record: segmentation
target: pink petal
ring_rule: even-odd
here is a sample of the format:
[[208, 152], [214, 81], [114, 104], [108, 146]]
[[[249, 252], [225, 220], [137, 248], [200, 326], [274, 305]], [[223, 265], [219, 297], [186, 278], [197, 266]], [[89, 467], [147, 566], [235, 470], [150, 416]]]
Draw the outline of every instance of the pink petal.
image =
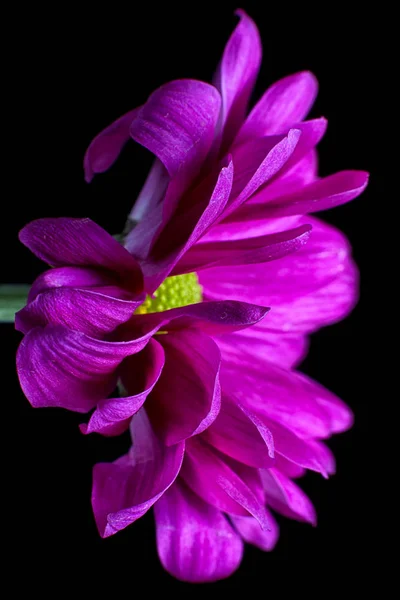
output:
[[279, 527], [269, 511], [267, 511], [269, 530], [263, 530], [257, 520], [250, 516], [245, 517], [232, 515], [230, 518], [234, 526], [244, 541], [264, 551], [270, 551], [274, 549], [279, 537]]
[[140, 108], [137, 108], [130, 111], [118, 119], [107, 127], [92, 140], [85, 154], [84, 163], [85, 180], [90, 183], [96, 174], [107, 171], [117, 159], [123, 147], [130, 137], [130, 126]]
[[213, 86], [199, 81], [191, 80], [179, 80], [167, 83], [154, 92], [140, 110], [132, 123], [130, 132], [134, 140], [152, 152], [163, 163], [171, 179], [163, 205], [163, 222], [168, 220], [176, 207], [178, 201], [197, 175], [207, 155], [213, 141], [221, 103], [220, 95]]
[[275, 260], [296, 251], [306, 244], [310, 235], [311, 227], [307, 225], [303, 225], [297, 228], [288, 231], [257, 237], [250, 237], [246, 239], [229, 241], [212, 242], [197, 244], [191, 248], [181, 260], [174, 273], [192, 272], [206, 268], [236, 265], [258, 264]]
[[60, 267], [67, 266], [97, 267], [115, 272], [124, 280], [124, 287], [138, 290], [142, 288], [142, 277], [140, 267], [134, 258], [110, 235], [98, 225], [89, 219], [53, 218], [44, 218], [31, 222], [22, 229], [19, 235], [20, 241], [25, 245], [38, 257], [52, 266]]
[[230, 38], [224, 50], [223, 56], [214, 79], [214, 83], [221, 93], [222, 99], [221, 127], [223, 128], [223, 147], [227, 148], [243, 122], [247, 109], [247, 105], [260, 67], [262, 52], [261, 42], [258, 30], [255, 24], [244, 11], [239, 10], [235, 13], [240, 17], [240, 21]]
[[267, 498], [267, 504], [277, 512], [289, 518], [310, 523], [315, 526], [316, 524], [316, 515], [314, 507], [309, 499], [299, 487], [281, 473], [275, 469], [261, 470], [262, 479]]
[[219, 381], [220, 353], [216, 344], [210, 337], [195, 329], [170, 333], [159, 338], [165, 352], [165, 366], [159, 381], [145, 407], [156, 432], [166, 445], [170, 446], [202, 432], [215, 420], [220, 409], [221, 398]]
[[271, 433], [260, 420], [243, 406], [235, 404], [234, 400], [224, 397], [218, 418], [214, 422], [204, 433], [203, 437], [208, 443], [227, 455], [247, 465], [258, 468], [267, 468], [274, 465], [274, 445]]
[[182, 462], [184, 451], [184, 445], [180, 444], [168, 448], [159, 443], [152, 431], [145, 414], [142, 410], [132, 421], [132, 434], [135, 444], [130, 453], [114, 463], [100, 463], [94, 466], [93, 477], [92, 504], [97, 526], [102, 537], [107, 537], [126, 527], [145, 514], [172, 484], [178, 475]]
[[204, 502], [180, 481], [176, 481], [154, 506], [156, 524], [157, 546], [160, 559], [165, 569], [177, 579], [194, 583], [200, 583], [216, 581], [230, 576], [237, 568], [241, 562], [243, 551], [243, 544], [240, 538], [229, 524], [221, 512]]
[[124, 358], [141, 350], [148, 342], [153, 332], [148, 332], [143, 336], [127, 342], [113, 342], [101, 341], [63, 327], [50, 325], [44, 328], [33, 328], [22, 340], [17, 353], [17, 370], [21, 386], [30, 403], [35, 407], [56, 406], [79, 412], [86, 412], [93, 408], [99, 400], [107, 398], [115, 387], [117, 380], [116, 370]]
[[286, 132], [290, 127], [303, 120], [309, 111], [315, 99], [318, 89], [318, 82], [311, 72], [301, 72], [286, 77], [273, 84], [264, 94], [252, 110], [240, 130], [234, 144], [241, 143], [246, 140], [267, 135], [274, 135]]
[[[262, 527], [268, 527], [265, 511], [258, 494], [258, 487], [251, 489], [254, 485], [259, 486], [256, 476], [258, 472], [241, 464], [239, 473], [235, 472], [237, 463], [226, 458], [201, 439], [197, 437], [191, 439], [187, 444], [187, 450], [182, 467], [181, 474], [187, 485], [206, 502], [218, 509], [233, 514], [246, 516], [250, 513], [257, 519]], [[246, 476], [251, 479], [245, 481]]]
[[37, 326], [43, 327], [48, 324], [64, 326], [95, 337], [103, 334], [112, 332], [117, 326], [129, 320], [138, 306], [143, 302], [144, 297], [140, 297], [135, 301], [123, 300], [100, 293], [96, 289], [90, 290], [77, 289], [68, 287], [58, 287], [41, 293], [31, 302], [16, 314], [16, 328], [24, 333]]
[[118, 435], [128, 428], [130, 419], [141, 407], [159, 379], [165, 362], [164, 352], [162, 346], [152, 338], [142, 351], [129, 357], [124, 361], [120, 375], [125, 389], [129, 395], [123, 397], [100, 400], [87, 425], [81, 425], [81, 431], [86, 434], [96, 432], [105, 435]]

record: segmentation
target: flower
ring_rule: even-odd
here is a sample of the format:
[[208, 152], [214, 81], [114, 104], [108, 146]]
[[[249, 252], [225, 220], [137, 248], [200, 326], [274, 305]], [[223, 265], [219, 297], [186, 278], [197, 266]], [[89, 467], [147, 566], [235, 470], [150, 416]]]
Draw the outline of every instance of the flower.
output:
[[345, 171], [323, 178], [318, 178], [315, 148], [325, 133], [327, 122], [323, 118], [303, 121], [314, 101], [317, 91], [317, 81], [310, 72], [302, 72], [282, 79], [269, 88], [246, 117], [247, 105], [261, 63], [261, 43], [255, 23], [242, 11], [238, 11], [240, 21], [225, 48], [213, 85], [193, 80], [179, 80], [168, 83], [154, 92], [143, 106], [129, 112], [99, 134], [91, 143], [86, 153], [84, 163], [86, 180], [90, 181], [96, 173], [104, 172], [111, 166], [130, 137], [154, 154], [156, 161], [132, 210], [124, 244], [142, 265], [146, 291], [151, 294], [169, 274], [181, 274], [215, 266], [262, 263], [269, 250], [265, 250], [264, 236], [284, 232], [298, 224], [298, 215], [324, 210], [347, 202], [360, 194], [367, 184], [368, 174], [362, 171]]
[[[20, 239], [39, 257], [54, 267], [40, 276], [32, 286], [27, 306], [16, 314], [16, 327], [25, 334], [17, 353], [17, 369], [23, 391], [34, 407], [56, 406], [79, 412], [87, 412], [96, 407], [87, 426], [82, 426], [82, 431], [116, 435], [127, 429], [131, 418], [149, 397], [155, 417], [154, 424], [167, 443], [173, 443], [204, 430], [217, 416], [220, 404], [220, 353], [214, 337], [255, 323], [264, 317], [269, 309], [241, 302], [204, 302], [190, 304], [201, 299], [201, 289], [194, 274], [171, 278], [164, 287], [161, 294], [149, 303], [142, 291], [143, 281], [138, 263], [123, 247], [100, 227], [88, 219], [54, 219], [40, 219], [29, 224], [20, 232]], [[121, 392], [110, 399], [118, 383]]]

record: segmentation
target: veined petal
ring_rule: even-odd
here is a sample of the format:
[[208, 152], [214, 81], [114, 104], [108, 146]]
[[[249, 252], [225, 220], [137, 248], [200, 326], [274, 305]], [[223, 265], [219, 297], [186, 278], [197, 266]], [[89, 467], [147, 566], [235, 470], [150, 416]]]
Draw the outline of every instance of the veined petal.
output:
[[123, 397], [100, 400], [87, 425], [81, 425], [81, 431], [86, 434], [96, 432], [105, 435], [118, 435], [129, 427], [130, 418], [138, 412], [159, 379], [165, 362], [165, 356], [163, 348], [156, 340], [151, 339], [148, 344], [138, 353], [125, 359], [122, 365], [120, 376], [128, 395]]
[[198, 330], [190, 329], [170, 333], [159, 338], [165, 353], [165, 366], [159, 381], [146, 405], [146, 409], [153, 426], [156, 432], [166, 445], [170, 446], [202, 432], [214, 421], [220, 411], [221, 397], [219, 380], [220, 354], [218, 347], [211, 338]]
[[153, 333], [152, 329], [144, 335], [125, 342], [111, 342], [98, 340], [81, 333], [58, 326], [49, 325], [44, 328], [36, 328], [29, 331], [20, 344], [17, 354], [17, 369], [21, 386], [30, 403], [35, 407], [56, 406], [79, 412], [87, 412], [93, 408], [99, 400], [107, 398], [115, 387], [117, 379], [116, 370], [124, 358], [141, 350], [148, 342]]
[[117, 159], [123, 147], [130, 137], [130, 127], [132, 122], [140, 109], [140, 107], [130, 111], [115, 121], [96, 136], [90, 144], [85, 154], [84, 163], [85, 180], [90, 183], [96, 174], [107, 171]]
[[63, 287], [50, 289], [40, 294], [31, 302], [17, 313], [15, 323], [18, 330], [24, 333], [37, 326], [44, 327], [48, 324], [59, 325], [84, 333], [90, 336], [97, 336], [111, 332], [119, 325], [129, 320], [138, 306], [143, 302], [144, 296], [134, 301], [123, 300], [100, 293], [94, 289], [90, 290], [77, 289], [70, 287]]
[[245, 516], [247, 517], [231, 515], [230, 518], [235, 528], [244, 541], [264, 551], [270, 551], [274, 549], [279, 537], [279, 526], [269, 511], [266, 510], [269, 528], [266, 530], [261, 528], [257, 520], [251, 516]]
[[134, 446], [129, 454], [114, 463], [100, 463], [94, 466], [93, 477], [92, 504], [97, 526], [102, 537], [107, 537], [126, 527], [145, 514], [149, 509], [173, 483], [179, 472], [182, 462], [184, 451], [184, 444], [180, 444], [170, 447], [166, 447], [159, 443], [152, 431], [145, 414], [143, 410], [133, 418], [131, 427]]
[[310, 523], [315, 526], [316, 524], [316, 512], [311, 502], [301, 489], [288, 478], [275, 469], [270, 469], [260, 471], [264, 487], [268, 505], [277, 512], [289, 518]]
[[230, 576], [237, 568], [241, 562], [243, 551], [243, 543], [221, 512], [203, 501], [182, 482], [177, 480], [159, 500], [154, 506], [155, 516], [158, 554], [165, 569], [177, 579], [194, 583], [200, 583], [216, 581]]
[[239, 16], [240, 21], [230, 38], [224, 50], [223, 56], [214, 79], [214, 85], [221, 91], [222, 103], [221, 126], [223, 137], [222, 142], [223, 148], [227, 148], [244, 120], [250, 95], [256, 80], [261, 61], [262, 53], [261, 41], [257, 27], [244, 11], [239, 10], [235, 13]]
[[[257, 492], [259, 483], [255, 477], [258, 472], [243, 465], [236, 463], [240, 470], [239, 474], [231, 467], [235, 462], [222, 455], [203, 440], [196, 437], [188, 441], [186, 453], [181, 472], [181, 476], [189, 487], [205, 501], [218, 509], [228, 513], [247, 516], [250, 512], [257, 520], [263, 528], [268, 528], [265, 511]], [[252, 490], [249, 484], [257, 486], [257, 489]], [[249, 482], [243, 479], [248, 476]]]
[[275, 260], [296, 251], [307, 243], [312, 227], [306, 224], [291, 230], [257, 237], [238, 240], [202, 243], [192, 247], [181, 260], [174, 273], [190, 272], [215, 267], [238, 265], [258, 264]]
[[189, 80], [179, 80], [167, 83], [154, 92], [140, 110], [132, 123], [130, 132], [134, 140], [152, 152], [164, 165], [171, 179], [163, 204], [163, 219], [164, 223], [170, 218], [181, 196], [199, 172], [213, 141], [221, 103], [220, 95], [214, 87], [201, 81]]
[[204, 432], [203, 437], [209, 444], [229, 456], [247, 465], [258, 468], [267, 468], [274, 465], [274, 446], [272, 434], [266, 426], [253, 414], [243, 406], [224, 396], [219, 415], [212, 425]]
[[98, 225], [89, 219], [62, 218], [45, 218], [36, 220], [28, 224], [20, 231], [19, 239], [26, 246], [39, 258], [52, 266], [59, 267], [69, 266], [96, 267], [109, 270], [122, 278], [126, 288], [142, 290], [142, 277], [141, 270], [136, 260], [110, 235]]
[[288, 76], [273, 84], [264, 94], [251, 111], [245, 122], [242, 126], [234, 144], [241, 143], [246, 140], [267, 135], [274, 135], [286, 132], [291, 127], [297, 123], [302, 121], [309, 111], [317, 95], [318, 85], [316, 78], [312, 73], [305, 71]]

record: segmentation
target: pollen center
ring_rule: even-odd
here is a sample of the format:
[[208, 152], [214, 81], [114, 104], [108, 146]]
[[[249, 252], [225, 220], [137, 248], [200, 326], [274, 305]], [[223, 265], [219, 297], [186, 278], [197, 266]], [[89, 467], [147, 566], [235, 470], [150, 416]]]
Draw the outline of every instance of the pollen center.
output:
[[196, 272], [186, 274], [168, 277], [154, 293], [154, 297], [147, 296], [144, 302], [136, 309], [135, 314], [145, 314], [158, 312], [193, 304], [198, 303], [202, 301], [202, 289], [199, 283]]

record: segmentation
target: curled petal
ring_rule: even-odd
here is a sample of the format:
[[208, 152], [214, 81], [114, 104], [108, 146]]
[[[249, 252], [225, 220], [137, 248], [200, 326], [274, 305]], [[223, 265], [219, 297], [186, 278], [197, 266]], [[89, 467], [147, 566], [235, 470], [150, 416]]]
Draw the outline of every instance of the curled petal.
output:
[[301, 489], [288, 478], [274, 468], [267, 470], [262, 470], [261, 473], [268, 505], [277, 512], [289, 518], [310, 523], [315, 526], [316, 524], [316, 512], [311, 502]]

